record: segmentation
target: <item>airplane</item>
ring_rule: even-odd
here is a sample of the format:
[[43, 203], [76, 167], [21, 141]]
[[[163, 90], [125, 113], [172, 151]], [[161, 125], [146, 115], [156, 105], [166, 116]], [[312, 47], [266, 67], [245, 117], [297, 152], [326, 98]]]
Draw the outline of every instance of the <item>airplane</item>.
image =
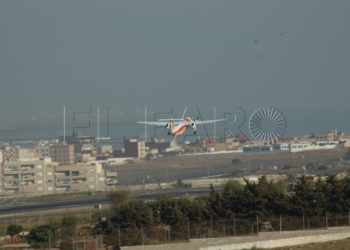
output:
[[207, 123], [211, 123], [220, 121], [224, 121], [226, 119], [212, 120], [198, 120], [198, 117], [196, 121], [195, 119], [189, 117], [184, 117], [186, 118], [178, 119], [171, 118], [167, 119], [161, 119], [157, 121], [151, 122], [137, 122], [140, 123], [150, 125], [160, 126], [164, 126], [169, 130], [168, 135], [176, 136], [182, 134], [186, 129], [190, 127], [194, 129], [194, 134], [196, 134], [196, 125], [201, 125]]

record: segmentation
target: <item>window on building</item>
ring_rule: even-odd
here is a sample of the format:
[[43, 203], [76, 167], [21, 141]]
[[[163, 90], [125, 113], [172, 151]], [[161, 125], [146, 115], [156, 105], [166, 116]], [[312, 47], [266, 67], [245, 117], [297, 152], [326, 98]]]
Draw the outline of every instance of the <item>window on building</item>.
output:
[[42, 169], [42, 165], [37, 165], [37, 169]]
[[94, 177], [89, 177], [89, 181], [94, 181]]
[[89, 170], [89, 174], [93, 174], [94, 172], [94, 170]]
[[56, 183], [70, 183], [70, 179], [66, 178], [58, 178], [57, 180], [56, 178]]
[[18, 166], [5, 166], [4, 169], [7, 170], [17, 171], [18, 170]]

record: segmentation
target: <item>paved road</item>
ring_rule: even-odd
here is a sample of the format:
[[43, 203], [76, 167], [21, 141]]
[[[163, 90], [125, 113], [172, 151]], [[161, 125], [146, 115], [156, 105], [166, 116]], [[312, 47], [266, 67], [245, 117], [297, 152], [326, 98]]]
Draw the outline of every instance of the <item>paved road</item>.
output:
[[[99, 197], [97, 198], [78, 199], [72, 200], [64, 200], [56, 201], [42, 202], [31, 204], [27, 204], [6, 206], [0, 207], [0, 215], [12, 214], [16, 214], [26, 212], [34, 212], [51, 210], [64, 209], [76, 207], [92, 206], [98, 204], [108, 204], [109, 202], [106, 197]], [[175, 197], [179, 197], [188, 195], [193, 196], [211, 193], [209, 188], [195, 188], [192, 189], [184, 189], [164, 190], [156, 193], [152, 193], [138, 194], [132, 196], [133, 198], [141, 200], [152, 200], [156, 198], [165, 193], [173, 195]], [[216, 190], [222, 190], [222, 188], [216, 188]]]

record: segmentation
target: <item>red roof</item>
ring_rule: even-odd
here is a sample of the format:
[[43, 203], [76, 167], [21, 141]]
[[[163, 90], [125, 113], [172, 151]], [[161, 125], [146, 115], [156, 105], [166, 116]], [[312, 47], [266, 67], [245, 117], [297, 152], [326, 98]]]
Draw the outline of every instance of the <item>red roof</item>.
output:
[[244, 134], [240, 134], [237, 136], [237, 140], [242, 141], [243, 140], [247, 140], [247, 136]]

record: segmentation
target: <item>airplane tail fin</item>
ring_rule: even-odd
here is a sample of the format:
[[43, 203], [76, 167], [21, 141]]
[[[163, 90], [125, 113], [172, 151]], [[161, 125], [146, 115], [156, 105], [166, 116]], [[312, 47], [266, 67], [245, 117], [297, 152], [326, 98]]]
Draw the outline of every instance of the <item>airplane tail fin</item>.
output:
[[171, 125], [171, 129], [173, 133], [175, 129], [175, 127], [174, 122], [172, 121], [170, 121]]

